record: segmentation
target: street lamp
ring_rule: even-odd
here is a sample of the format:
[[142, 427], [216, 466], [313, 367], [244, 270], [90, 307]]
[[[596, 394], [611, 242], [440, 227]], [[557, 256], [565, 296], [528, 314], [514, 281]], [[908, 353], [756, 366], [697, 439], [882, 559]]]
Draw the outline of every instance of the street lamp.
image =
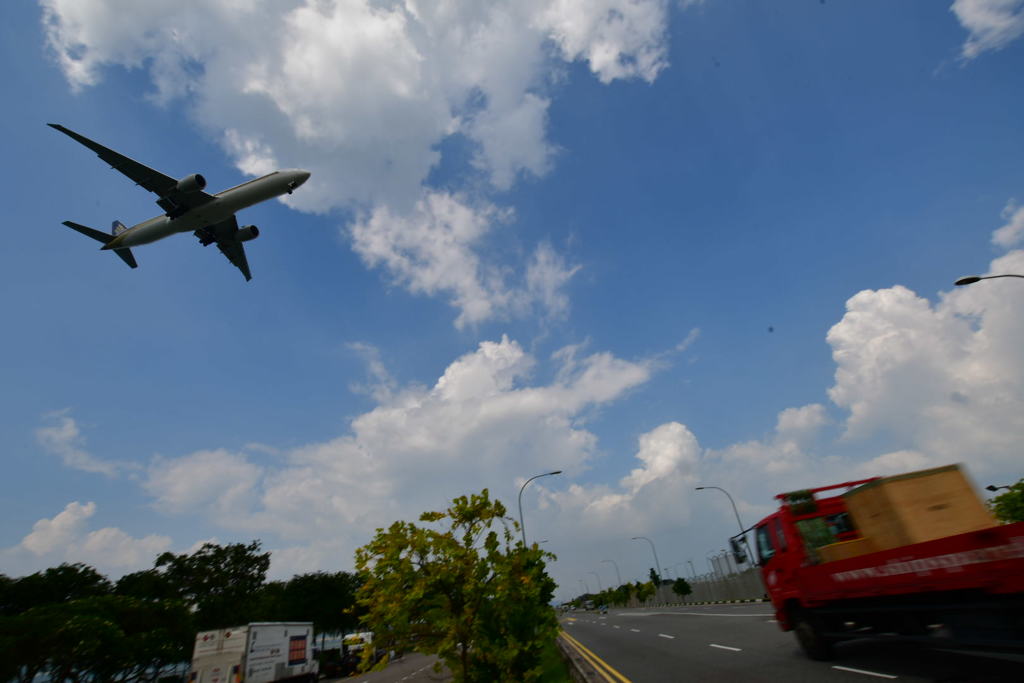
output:
[[701, 486], [695, 488], [695, 490], [716, 489], [722, 491], [728, 498], [732, 506], [740, 531], [744, 544], [748, 545], [745, 530], [745, 528], [741, 520], [733, 498], [725, 489], [715, 486]]
[[694, 579], [696, 579], [697, 575], [693, 564], [692, 559], [688, 559], [687, 562], [689, 565]]
[[1011, 490], [1012, 487], [1007, 485], [1000, 486], [996, 485], [991, 485], [986, 486], [985, 488], [990, 491], [994, 492], [1002, 489]]
[[609, 560], [601, 560], [602, 563], [612, 563], [615, 569], [616, 574], [618, 582], [618, 586], [622, 585], [621, 575], [618, 567], [616, 562], [612, 560], [608, 559]]
[[957, 286], [963, 286], [975, 283], [981, 280], [998, 278], [1007, 277], [1024, 278], [1024, 275], [1012, 274], [999, 274], [1001, 275], [979, 276], [969, 276], [958, 279], [954, 284]]
[[720, 575], [720, 568], [717, 564], [713, 562], [712, 555], [717, 551], [708, 551], [706, 554], [706, 560], [711, 570], [712, 575], [717, 579], [725, 577]]
[[600, 580], [599, 576], [596, 572], [590, 571], [586, 573], [588, 573], [594, 575], [597, 580], [598, 588], [598, 593], [603, 592], [603, 587]]
[[659, 585], [661, 580], [661, 570], [660, 565], [654, 544], [649, 538], [641, 536], [633, 537], [632, 536], [631, 540], [645, 540], [650, 544], [655, 561], [655, 569], [656, 575], [658, 579]]
[[559, 470], [536, 475], [525, 481], [520, 490], [518, 496], [518, 502], [522, 539], [524, 547], [526, 546], [525, 526], [524, 527], [521, 498], [523, 491], [528, 484], [535, 479], [546, 476], [550, 476], [560, 474], [562, 470]]

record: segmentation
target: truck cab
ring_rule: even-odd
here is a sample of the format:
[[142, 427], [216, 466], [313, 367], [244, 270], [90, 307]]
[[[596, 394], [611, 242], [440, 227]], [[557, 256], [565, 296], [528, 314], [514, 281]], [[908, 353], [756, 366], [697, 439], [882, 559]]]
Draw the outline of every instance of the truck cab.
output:
[[778, 614], [779, 625], [784, 631], [792, 628], [788, 603], [801, 602], [806, 593], [799, 580], [801, 569], [822, 563], [821, 548], [862, 538], [855, 526], [842, 498], [838, 496], [815, 498], [815, 494], [838, 488], [848, 488], [875, 480], [867, 479], [804, 491], [776, 496], [782, 503], [778, 511], [762, 520], [754, 529], [755, 548], [764, 583]]

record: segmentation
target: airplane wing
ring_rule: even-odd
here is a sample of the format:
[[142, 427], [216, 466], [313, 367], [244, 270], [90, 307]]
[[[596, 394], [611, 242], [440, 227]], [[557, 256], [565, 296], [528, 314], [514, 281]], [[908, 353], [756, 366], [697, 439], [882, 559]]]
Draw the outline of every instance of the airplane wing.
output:
[[240, 270], [248, 282], [252, 277], [242, 242], [237, 239], [236, 235], [239, 231], [236, 218], [232, 216], [231, 218], [194, 232], [204, 246], [208, 245], [212, 242], [216, 242], [218, 249], [226, 256], [228, 260]]
[[157, 203], [170, 216], [179, 215], [192, 208], [212, 201], [214, 197], [200, 190], [184, 192], [178, 189], [179, 181], [148, 167], [58, 124], [48, 123], [49, 126], [61, 132], [94, 151], [103, 160], [145, 189], [158, 195]]

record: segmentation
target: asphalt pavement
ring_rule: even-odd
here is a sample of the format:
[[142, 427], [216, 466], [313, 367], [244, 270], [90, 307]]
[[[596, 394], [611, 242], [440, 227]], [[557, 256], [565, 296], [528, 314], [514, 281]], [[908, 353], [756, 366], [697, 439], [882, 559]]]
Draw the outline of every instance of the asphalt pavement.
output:
[[1018, 683], [1024, 680], [1024, 657], [1014, 656], [1007, 658], [931, 649], [901, 643], [861, 640], [839, 644], [835, 661], [817, 662], [805, 657], [792, 634], [779, 630], [770, 605], [758, 603], [652, 609], [611, 610], [606, 616], [593, 612], [570, 612], [561, 618], [563, 630], [612, 669], [605, 679], [624, 683], [623, 679], [635, 682], [764, 681], [809, 682], [828, 681], [861, 682], [869, 680], [927, 681], [947, 683]]
[[384, 670], [341, 679], [325, 679], [323, 683], [336, 683], [342, 681], [346, 683], [400, 683], [404, 682], [435, 683], [452, 680], [450, 675], [445, 669], [440, 673], [434, 673], [433, 666], [439, 658], [412, 652], [390, 662]]

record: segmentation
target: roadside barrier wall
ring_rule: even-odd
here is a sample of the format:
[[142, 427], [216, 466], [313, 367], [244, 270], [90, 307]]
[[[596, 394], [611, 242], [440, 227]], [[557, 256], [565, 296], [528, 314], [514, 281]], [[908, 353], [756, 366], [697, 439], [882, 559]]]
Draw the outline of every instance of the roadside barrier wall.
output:
[[640, 603], [634, 599], [630, 601], [629, 607], [650, 607], [659, 605], [713, 602], [744, 601], [762, 599], [767, 595], [758, 568], [751, 568], [743, 571], [726, 574], [708, 574], [686, 579], [693, 591], [689, 596], [681, 597], [672, 591], [671, 585], [662, 585], [650, 600]]

